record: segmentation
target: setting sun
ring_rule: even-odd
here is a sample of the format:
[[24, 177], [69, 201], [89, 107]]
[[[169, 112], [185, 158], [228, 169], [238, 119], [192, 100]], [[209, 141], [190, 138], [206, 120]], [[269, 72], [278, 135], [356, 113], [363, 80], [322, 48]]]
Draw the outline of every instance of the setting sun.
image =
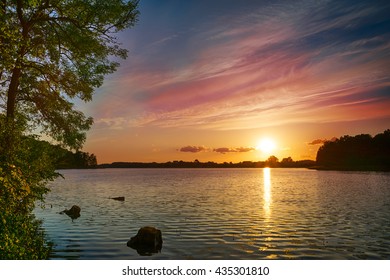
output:
[[256, 148], [256, 149], [261, 151], [262, 152], [266, 154], [269, 154], [273, 152], [276, 148], [276, 144], [274, 140], [269, 138], [265, 138], [261, 140], [260, 140]]

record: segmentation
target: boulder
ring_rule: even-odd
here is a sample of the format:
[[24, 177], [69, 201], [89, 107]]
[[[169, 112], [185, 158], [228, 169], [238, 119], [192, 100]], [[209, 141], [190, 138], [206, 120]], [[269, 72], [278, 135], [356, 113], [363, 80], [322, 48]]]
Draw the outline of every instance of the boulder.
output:
[[80, 213], [81, 209], [79, 206], [75, 205], [74, 205], [68, 210], [66, 209], [63, 211], [59, 213], [62, 214], [64, 213], [73, 219], [78, 219], [76, 218], [80, 217]]
[[111, 199], [119, 201], [125, 201], [125, 197], [121, 196], [122, 197], [111, 197]]
[[162, 248], [162, 234], [160, 230], [150, 226], [140, 228], [136, 236], [132, 237], [127, 243], [127, 247], [128, 246], [136, 250], [137, 250], [138, 254], [143, 255], [141, 256], [150, 255], [160, 252]]

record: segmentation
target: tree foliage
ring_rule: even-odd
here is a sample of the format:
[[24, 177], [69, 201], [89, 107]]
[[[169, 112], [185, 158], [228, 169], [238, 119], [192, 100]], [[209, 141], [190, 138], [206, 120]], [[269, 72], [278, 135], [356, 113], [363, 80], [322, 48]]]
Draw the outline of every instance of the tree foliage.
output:
[[363, 134], [352, 136], [347, 135], [333, 141], [326, 141], [323, 146], [318, 149], [317, 156], [317, 164], [323, 167], [327, 168], [359, 170], [390, 170], [390, 130], [387, 130], [373, 137], [367, 134]]
[[[90, 101], [95, 88], [102, 85], [104, 76], [115, 71], [119, 65], [117, 59], [126, 59], [127, 51], [120, 46], [115, 34], [133, 25], [138, 19], [137, 1], [111, 0], [0, 0], [0, 239], [5, 241], [0, 244], [0, 258], [43, 258], [48, 255], [38, 223], [31, 214], [36, 200], [42, 199], [47, 190], [46, 183], [57, 176], [54, 169], [56, 157], [48, 146], [27, 136], [37, 131], [50, 137], [59, 144], [70, 149], [80, 150], [85, 140], [86, 132], [94, 121], [73, 107], [75, 100]], [[29, 243], [32, 247], [26, 249]]]
[[90, 128], [93, 120], [73, 108], [72, 99], [78, 98], [84, 101], [90, 101], [94, 89], [102, 85], [104, 76], [115, 71], [119, 64], [112, 57], [126, 58], [127, 51], [120, 47], [114, 35], [118, 32], [134, 24], [138, 15], [136, 1], [104, 0], [87, 1], [75, 0], [71, 1], [53, 0], [42, 0], [28, 1], [24, 0], [10, 1], [3, 0], [0, 15], [0, 96], [6, 107], [6, 114], [8, 122], [14, 119], [16, 112], [23, 114], [42, 128], [43, 132], [71, 148], [80, 148], [85, 139], [85, 131]]
[[78, 151], [74, 152], [65, 149], [58, 145], [51, 145], [46, 142], [47, 145], [50, 145], [53, 152], [57, 157], [55, 165], [56, 169], [74, 169], [93, 168], [97, 168], [97, 159], [95, 155], [87, 152]]
[[[42, 259], [48, 257], [50, 247], [44, 238], [43, 232], [40, 228], [40, 222], [36, 220], [32, 212], [35, 205], [35, 201], [42, 200], [47, 191], [46, 183], [57, 176], [53, 164], [55, 160], [51, 151], [48, 147], [30, 137], [28, 138], [21, 136], [21, 134], [15, 134], [12, 162], [4, 159], [4, 154], [1, 154], [0, 171], [0, 259]], [[20, 131], [24, 130], [24, 127], [15, 126], [16, 130]], [[5, 132], [1, 131], [0, 136], [3, 137]], [[5, 122], [1, 118], [0, 122]], [[19, 126], [22, 123], [17, 122]]]

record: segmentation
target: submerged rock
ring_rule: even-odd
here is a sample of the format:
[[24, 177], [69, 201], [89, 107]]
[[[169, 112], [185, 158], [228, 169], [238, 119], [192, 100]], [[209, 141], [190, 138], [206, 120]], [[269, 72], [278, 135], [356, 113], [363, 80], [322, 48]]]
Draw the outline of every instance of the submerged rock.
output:
[[119, 201], [125, 201], [125, 197], [123, 196], [119, 197], [111, 197], [111, 199]]
[[136, 236], [132, 237], [127, 243], [127, 247], [128, 246], [136, 250], [140, 255], [145, 256], [151, 255], [155, 253], [161, 252], [163, 240], [162, 242], [162, 234], [160, 230], [153, 227], [143, 227], [139, 229], [139, 230]]
[[62, 214], [64, 213], [73, 219], [76, 219], [80, 217], [80, 213], [81, 209], [79, 206], [75, 205], [74, 205], [68, 210], [66, 209], [63, 211], [59, 213]]

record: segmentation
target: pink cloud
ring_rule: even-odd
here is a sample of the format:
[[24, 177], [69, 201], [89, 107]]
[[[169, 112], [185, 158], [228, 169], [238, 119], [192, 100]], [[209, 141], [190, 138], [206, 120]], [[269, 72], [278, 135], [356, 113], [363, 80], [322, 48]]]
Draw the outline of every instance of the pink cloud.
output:
[[[384, 45], [383, 38], [377, 36], [371, 39], [379, 46], [367, 52], [368, 39], [354, 41], [350, 43], [326, 41], [315, 47], [308, 47], [300, 42], [317, 33], [339, 27], [343, 27], [349, 22], [372, 12], [367, 8], [330, 21], [321, 22], [321, 12], [307, 18], [307, 12], [314, 8], [301, 4], [301, 9], [293, 9], [287, 14], [275, 8], [268, 10], [258, 10], [249, 15], [241, 15], [236, 24], [219, 24], [207, 29], [199, 29], [187, 38], [187, 44], [174, 54], [175, 46], [170, 44], [182, 39], [182, 34], [166, 35], [149, 46], [155, 50], [154, 57], [149, 49], [147, 57], [143, 51], [130, 60], [130, 66], [124, 67], [112, 93], [102, 100], [100, 112], [105, 112], [104, 118], [123, 116], [129, 125], [167, 127], [191, 127], [211, 129], [242, 129], [294, 123], [347, 121], [367, 118], [367, 113], [372, 118], [389, 117], [390, 100], [379, 96], [372, 96], [371, 92], [389, 85], [388, 79], [389, 75], [388, 59], [376, 59], [376, 53], [380, 56], [389, 49], [389, 45]], [[161, 45], [170, 46], [171, 52], [168, 58], [159, 52]]]
[[233, 153], [237, 152], [240, 153], [245, 152], [249, 152], [255, 150], [254, 148], [248, 147], [231, 148], [221, 147], [223, 148], [219, 148], [213, 149], [214, 152], [223, 153], [221, 154], [229, 153], [233, 152]]
[[205, 147], [201, 146], [186, 146], [181, 148], [180, 149], [179, 151], [182, 152], [199, 153], [198, 152], [206, 151], [207, 149]]
[[310, 145], [321, 145], [325, 143], [326, 142], [333, 142], [337, 140], [337, 138], [336, 137], [332, 137], [330, 140], [324, 139], [316, 139], [309, 143], [307, 144]]

